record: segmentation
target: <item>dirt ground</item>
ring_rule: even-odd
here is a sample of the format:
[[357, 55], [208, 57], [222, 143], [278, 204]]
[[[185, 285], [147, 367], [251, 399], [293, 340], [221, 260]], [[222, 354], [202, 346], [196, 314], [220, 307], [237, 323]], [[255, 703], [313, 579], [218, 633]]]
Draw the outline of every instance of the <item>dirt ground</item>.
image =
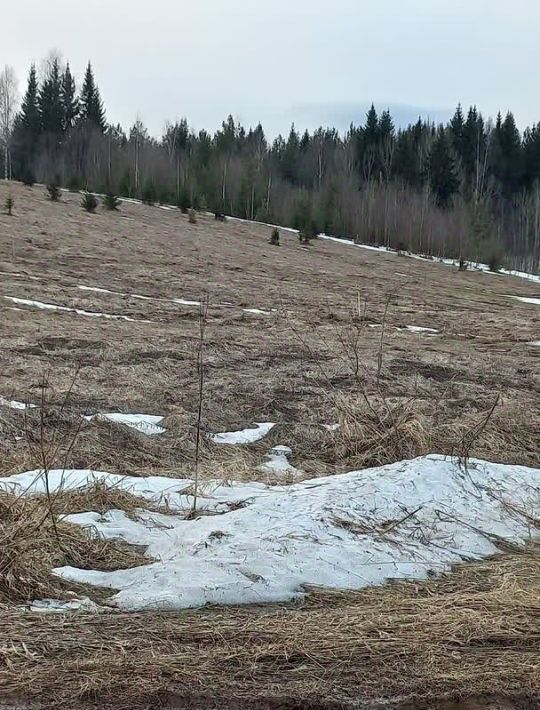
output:
[[[248, 448], [217, 446], [203, 439], [202, 473], [211, 478], [236, 479], [262, 477], [257, 468], [271, 445], [286, 444], [294, 450], [290, 462], [309, 476], [342, 472], [433, 452], [476, 456], [499, 462], [540, 466], [540, 348], [529, 344], [540, 339], [540, 307], [508, 296], [540, 297], [540, 285], [519, 278], [465, 271], [445, 265], [318, 240], [304, 249], [292, 233], [282, 230], [280, 247], [269, 246], [270, 228], [200, 214], [194, 226], [179, 212], [125, 202], [117, 212], [84, 213], [78, 195], [65, 192], [57, 205], [47, 200], [43, 186], [0, 185], [0, 207], [10, 192], [15, 202], [12, 216], [0, 214], [0, 397], [44, 405], [43, 409], [21, 411], [0, 407], [0, 474], [5, 475], [42, 466], [43, 442], [55, 442], [47, 465], [98, 469], [134, 474], [190, 475], [193, 470], [199, 383], [197, 364], [201, 309], [171, 300], [209, 301], [204, 347], [203, 432], [229, 431], [267, 420], [278, 424], [264, 441]], [[513, 654], [539, 653], [537, 637], [510, 638], [499, 620], [515, 608], [502, 608], [478, 622], [489, 646], [496, 637], [510, 664], [494, 698], [486, 698], [493, 684], [487, 655], [480, 666], [455, 660], [474, 655], [478, 642], [465, 615], [443, 630], [448, 636], [416, 652], [406, 629], [418, 616], [406, 585], [396, 585], [405, 601], [403, 621], [385, 632], [396, 644], [389, 660], [367, 641], [360, 657], [345, 647], [330, 662], [306, 649], [317, 645], [316, 627], [326, 615], [288, 607], [250, 614], [242, 610], [196, 612], [170, 617], [104, 615], [95, 624], [83, 615], [63, 620], [56, 641], [50, 634], [57, 621], [6, 610], [0, 650], [0, 696], [31, 700], [35, 707], [78, 707], [97, 698], [99, 708], [125, 697], [129, 707], [214, 707], [345, 707], [377, 707], [390, 700], [394, 707], [448, 707], [473, 707], [498, 708], [539, 707], [532, 698], [540, 689], [536, 663], [512, 673]], [[81, 415], [111, 411], [165, 415], [166, 434], [156, 437], [101, 422], [81, 423]], [[266, 630], [255, 628], [244, 651], [235, 640], [262, 615], [288, 632], [305, 623], [309, 638], [291, 637], [291, 653], [280, 645], [279, 659]], [[358, 616], [368, 597], [356, 595], [344, 601], [324, 599], [334, 624], [350, 621], [351, 639], [363, 639], [365, 619]], [[519, 629], [537, 619], [540, 608], [529, 593], [513, 619]], [[129, 318], [113, 319], [32, 307], [12, 298]], [[171, 659], [184, 646], [194, 657], [208, 646], [209, 656], [200, 665], [177, 666]], [[177, 623], [197, 625], [200, 619], [208, 634], [173, 637], [164, 631]], [[370, 685], [348, 673], [357, 664], [384, 669]], [[54, 671], [65, 664], [70, 659], [69, 680], [55, 702]], [[448, 666], [434, 666], [430, 688], [418, 669], [433, 657], [450, 659]], [[493, 608], [489, 589], [479, 581], [474, 603], [484, 609]], [[153, 630], [139, 664], [135, 659], [143, 626]], [[226, 688], [214, 679], [220, 667], [235, 681]], [[97, 669], [103, 657], [114, 669], [100, 680]], [[446, 587], [435, 592], [442, 610], [449, 606]], [[522, 563], [518, 554], [508, 575], [514, 580]], [[428, 595], [429, 582], [415, 591], [423, 601]], [[406, 326], [436, 329], [438, 333], [412, 332]], [[417, 613], [426, 621], [433, 610], [427, 606]], [[323, 424], [341, 423], [341, 429], [330, 433]], [[410, 671], [401, 686], [391, 678]], [[125, 681], [133, 676], [132, 691], [127, 694]], [[43, 691], [44, 703], [35, 696], [36, 686]]]

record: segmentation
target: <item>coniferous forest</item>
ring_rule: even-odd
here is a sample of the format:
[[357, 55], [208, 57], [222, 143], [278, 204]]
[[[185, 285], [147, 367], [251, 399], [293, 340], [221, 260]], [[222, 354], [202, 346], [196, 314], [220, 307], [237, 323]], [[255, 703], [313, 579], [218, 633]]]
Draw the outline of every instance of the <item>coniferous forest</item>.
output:
[[540, 266], [540, 123], [520, 133], [511, 112], [486, 121], [476, 108], [459, 108], [446, 126], [421, 121], [404, 129], [397, 129], [388, 110], [378, 114], [374, 108], [344, 135], [329, 127], [301, 134], [292, 127], [289, 134], [269, 142], [261, 125], [247, 129], [229, 117], [213, 135], [203, 130], [193, 133], [186, 119], [168, 124], [162, 138], [153, 138], [139, 120], [127, 130], [109, 122], [90, 63], [81, 86], [76, 86], [69, 65], [52, 58], [39, 81], [35, 66], [31, 67], [18, 113], [10, 125], [4, 120], [0, 151], [6, 176], [30, 184], [37, 182], [143, 199], [146, 203], [166, 202], [184, 208], [207, 209], [249, 219], [296, 227], [315, 234], [320, 232], [419, 253], [495, 263], [537, 272]]

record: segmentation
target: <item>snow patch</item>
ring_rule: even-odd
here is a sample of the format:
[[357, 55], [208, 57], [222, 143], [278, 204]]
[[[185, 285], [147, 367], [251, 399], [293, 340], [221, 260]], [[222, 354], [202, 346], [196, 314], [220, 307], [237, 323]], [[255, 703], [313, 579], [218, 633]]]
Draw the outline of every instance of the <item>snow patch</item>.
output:
[[243, 312], [252, 314], [265, 315], [271, 315], [271, 313], [272, 312], [263, 310], [256, 308], [245, 308], [244, 307]]
[[142, 414], [108, 413], [99, 413], [94, 415], [85, 416], [86, 421], [91, 421], [95, 419], [100, 420], [104, 420], [123, 425], [133, 428], [147, 435], [157, 435], [165, 433], [166, 429], [157, 425], [165, 418], [161, 416]]
[[41, 310], [49, 310], [74, 313], [78, 315], [99, 318], [128, 321], [129, 322], [150, 323], [153, 321], [132, 318], [128, 316], [115, 314], [109, 314], [98, 312], [92, 312], [88, 311], [55, 304], [46, 303], [39, 301], [18, 298], [10, 296], [4, 296], [4, 298], [20, 305], [24, 305], [37, 308]]
[[323, 424], [323, 426], [326, 430], [330, 432], [334, 432], [340, 429], [341, 425], [338, 423], [334, 423], [336, 424]]
[[[540, 469], [470, 460], [466, 471], [453, 460], [434, 455], [389, 465], [285, 486], [252, 488], [252, 498], [242, 507], [220, 516], [203, 516], [197, 519], [143, 512], [134, 521], [120, 511], [66, 517], [71, 522], [91, 527], [106, 538], [120, 538], [130, 543], [148, 545], [148, 554], [157, 561], [141, 567], [107, 573], [64, 566], [54, 573], [67, 580], [119, 590], [111, 602], [124, 610], [158, 609], [169, 610], [212, 604], [279, 602], [303, 595], [306, 584], [343, 589], [357, 589], [395, 579], [422, 579], [432, 572], [441, 572], [462, 561], [478, 559], [497, 553], [501, 539], [518, 545], [531, 537], [530, 519], [540, 500]], [[182, 484], [168, 479], [171, 486]]]
[[405, 327], [407, 328], [406, 329], [411, 332], [421, 334], [419, 333], [424, 333], [428, 335], [434, 335], [439, 333], [439, 331], [435, 329], [432, 328], [416, 326], [409, 325]]
[[540, 305], [540, 298], [528, 297], [517, 296], [511, 295], [506, 295], [506, 297], [515, 299], [527, 304]]
[[180, 305], [193, 306], [199, 307], [201, 306], [201, 302], [200, 301], [196, 301], [181, 299], [172, 299], [172, 302]]
[[[47, 488], [51, 494], [88, 488], [96, 484], [130, 493], [143, 499], [166, 506], [173, 511], [189, 512], [193, 505], [192, 487], [194, 482], [190, 479], [178, 479], [162, 476], [126, 476], [101, 471], [72, 469], [53, 469], [46, 474], [40, 469], [0, 478], [0, 489], [18, 495], [46, 495]], [[267, 488], [264, 484], [255, 482], [230, 486], [217, 481], [206, 481], [201, 485], [198, 507], [203, 512], [224, 512], [237, 505], [264, 494]], [[81, 518], [81, 522], [89, 523], [101, 520], [101, 515], [97, 513], [84, 513], [88, 518]]]
[[23, 608], [33, 612], [46, 613], [67, 613], [75, 611], [92, 612], [97, 612], [102, 608], [87, 597], [68, 600], [46, 599], [40, 600], [36, 600], [32, 602], [27, 606]]
[[232, 445], [253, 443], [263, 438], [271, 431], [275, 424], [266, 422], [268, 423], [256, 423], [254, 428], [247, 428], [239, 431], [218, 433], [208, 435], [208, 438], [215, 443]]
[[16, 400], [8, 400], [1, 396], [0, 397], [0, 406], [6, 406], [13, 409], [20, 410], [32, 409], [37, 407], [37, 405], [18, 401]]
[[270, 452], [267, 456], [267, 461], [258, 467], [258, 470], [272, 477], [280, 478], [284, 475], [294, 478], [303, 473], [289, 463], [288, 457], [292, 455], [292, 451], [288, 446], [279, 445], [272, 448]]

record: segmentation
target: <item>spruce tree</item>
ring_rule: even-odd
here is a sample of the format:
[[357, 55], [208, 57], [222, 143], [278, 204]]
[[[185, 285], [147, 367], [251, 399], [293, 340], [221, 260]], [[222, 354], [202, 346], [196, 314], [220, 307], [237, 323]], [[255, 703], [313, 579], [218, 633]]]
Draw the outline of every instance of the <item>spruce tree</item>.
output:
[[378, 137], [379, 145], [378, 156], [380, 172], [384, 179], [388, 181], [392, 175], [393, 163], [393, 152], [395, 135], [395, 130], [392, 118], [389, 110], [387, 108], [381, 115], [378, 128]]
[[34, 183], [33, 165], [38, 149], [41, 132], [41, 121], [38, 102], [38, 83], [35, 65], [32, 65], [29, 74], [27, 88], [22, 103], [20, 112], [16, 118], [13, 135], [13, 151], [14, 173], [16, 177], [29, 184]]
[[39, 93], [39, 107], [41, 119], [41, 127], [44, 134], [51, 136], [60, 136], [63, 131], [62, 83], [59, 64], [58, 60], [55, 58], [52, 62]]
[[448, 138], [442, 125], [438, 131], [430, 151], [428, 159], [428, 173], [430, 186], [435, 199], [436, 204], [443, 209], [449, 208], [452, 204], [454, 195], [458, 192], [459, 184], [455, 163]]
[[399, 133], [396, 141], [395, 150], [392, 163], [393, 167], [393, 173], [404, 181], [409, 186], [417, 188], [421, 186], [423, 182], [423, 178], [419, 147], [413, 130], [410, 126], [408, 129]]
[[281, 166], [283, 177], [293, 184], [297, 184], [298, 180], [300, 149], [300, 139], [293, 123], [291, 128], [287, 142], [282, 153]]
[[64, 133], [74, 126], [76, 120], [79, 112], [79, 103], [76, 94], [76, 87], [74, 78], [71, 73], [69, 63], [68, 63], [62, 76], [61, 83], [62, 124]]
[[465, 121], [461, 105], [459, 103], [454, 115], [450, 121], [449, 128], [450, 137], [452, 146], [457, 156], [463, 161], [464, 149], [464, 131]]
[[503, 160], [503, 173], [502, 177], [504, 194], [509, 197], [518, 191], [520, 187], [523, 174], [522, 157], [522, 147], [521, 138], [512, 113], [508, 112], [504, 121], [501, 127], [501, 144]]
[[524, 162], [524, 183], [529, 190], [540, 178], [540, 124], [533, 126], [525, 131], [523, 142]]
[[366, 122], [363, 131], [364, 138], [366, 146], [372, 146], [377, 144], [379, 139], [379, 122], [377, 113], [373, 103], [366, 116]]
[[95, 82], [91, 63], [89, 62], [86, 71], [80, 97], [80, 120], [96, 128], [103, 134], [106, 129], [105, 113], [99, 90]]
[[384, 143], [386, 141], [393, 138], [395, 130], [393, 121], [389, 110], [387, 109], [382, 112], [379, 122], [378, 128], [379, 140]]
[[379, 177], [381, 170], [379, 121], [377, 113], [373, 104], [367, 114], [365, 126], [360, 133], [360, 145], [362, 155], [360, 165], [363, 177], [369, 180], [373, 177]]

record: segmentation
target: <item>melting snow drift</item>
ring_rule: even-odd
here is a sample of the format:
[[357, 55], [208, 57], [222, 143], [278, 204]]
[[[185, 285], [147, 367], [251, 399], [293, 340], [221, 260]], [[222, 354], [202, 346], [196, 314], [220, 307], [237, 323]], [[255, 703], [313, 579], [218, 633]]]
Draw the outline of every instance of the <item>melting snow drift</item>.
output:
[[265, 437], [275, 425], [274, 423], [256, 423], [254, 428], [248, 428], [239, 431], [209, 434], [209, 439], [215, 443], [220, 444], [227, 444], [232, 445], [253, 443]]
[[419, 334], [423, 333], [429, 335], [434, 335], [439, 333], [439, 331], [435, 329], [427, 327], [409, 325], [405, 328], [411, 332]]
[[147, 435], [156, 435], [165, 433], [166, 429], [157, 425], [163, 421], [164, 417], [160, 416], [141, 414], [109, 413], [98, 413], [98, 414], [84, 417], [89, 421], [94, 419], [110, 421], [114, 423], [122, 424], [135, 429]]
[[4, 296], [4, 298], [18, 304], [37, 308], [41, 310], [49, 310], [74, 313], [78, 315], [117, 320], [122, 320], [132, 322], [150, 323], [152, 321], [132, 318], [125, 315], [109, 314], [98, 312], [94, 312], [53, 304], [32, 300], [18, 298], [10, 296]]
[[509, 298], [512, 298], [520, 301], [524, 303], [535, 305], [540, 305], [540, 298], [518, 296], [510, 295]]
[[[307, 584], [353, 590], [395, 578], [424, 579], [428, 573], [445, 571], [454, 563], [482, 558], [496, 553], [501, 540], [519, 544], [531, 538], [530, 520], [540, 501], [540, 469], [470, 460], [467, 471], [443, 456], [432, 455], [409, 461], [283, 486], [270, 487], [259, 484], [217, 485], [202, 501], [220, 515], [203, 515], [197, 519], [140, 511], [136, 521], [120, 511], [71, 515], [66, 520], [94, 530], [106, 538], [120, 538], [130, 543], [147, 546], [152, 561], [146, 566], [106, 573], [63, 566], [54, 572], [67, 580], [118, 590], [111, 602], [124, 610], [158, 609], [171, 610], [202, 605], [273, 602], [288, 600], [303, 594]], [[49, 475], [50, 489], [80, 487], [98, 479], [148, 498], [161, 499], [165, 494], [172, 507], [193, 502], [186, 492], [189, 481], [161, 477], [135, 478], [86, 471], [54, 472]], [[0, 485], [18, 491], [43, 492], [45, 485], [38, 471], [0, 479]], [[230, 506], [234, 500], [244, 505]]]
[[258, 467], [261, 472], [267, 474], [270, 478], [274, 477], [279, 478], [283, 476], [290, 478], [294, 478], [302, 473], [288, 462], [288, 457], [292, 455], [292, 451], [288, 446], [279, 445], [272, 448], [270, 452], [267, 456], [267, 461]]
[[6, 406], [10, 408], [20, 410], [33, 409], [37, 407], [37, 405], [23, 402], [15, 400], [8, 400], [1, 396], [0, 397], [0, 406]]

